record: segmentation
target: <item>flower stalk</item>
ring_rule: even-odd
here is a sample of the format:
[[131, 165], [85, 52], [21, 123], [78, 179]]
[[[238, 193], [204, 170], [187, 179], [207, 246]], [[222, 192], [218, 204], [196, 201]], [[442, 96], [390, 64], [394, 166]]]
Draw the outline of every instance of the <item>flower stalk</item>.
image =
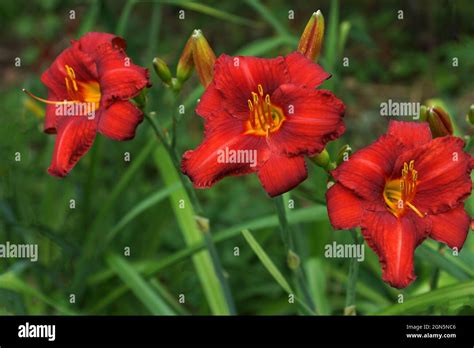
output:
[[[350, 261], [349, 266], [349, 271], [347, 287], [346, 292], [346, 298], [345, 302], [344, 315], [348, 316], [349, 315], [356, 315], [356, 289], [358, 277], [359, 266], [359, 262], [356, 257], [352, 257]], [[356, 229], [351, 229], [351, 233], [353, 238], [357, 247], [361, 243], [358, 235]]]
[[302, 292], [305, 299], [306, 305], [308, 307], [314, 312], [315, 310], [315, 306], [304, 278], [304, 276], [300, 266], [300, 259], [295, 250], [295, 245], [293, 237], [293, 232], [288, 222], [285, 204], [283, 194], [274, 198], [274, 200], [280, 225], [280, 230], [283, 242], [287, 251], [287, 265], [295, 274], [297, 282]]

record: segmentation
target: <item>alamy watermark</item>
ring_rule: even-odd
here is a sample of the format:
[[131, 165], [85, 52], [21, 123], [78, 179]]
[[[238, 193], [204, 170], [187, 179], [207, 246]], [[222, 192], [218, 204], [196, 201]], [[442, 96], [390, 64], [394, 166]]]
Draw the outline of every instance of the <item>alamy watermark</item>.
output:
[[257, 164], [257, 149], [249, 150], [240, 150], [230, 149], [227, 147], [224, 149], [219, 149], [217, 152], [218, 157], [217, 160], [218, 163], [248, 163], [251, 167], [255, 167]]
[[333, 243], [325, 245], [325, 249], [324, 256], [327, 258], [356, 258], [358, 262], [363, 262], [365, 258], [365, 253], [364, 244], [338, 244], [335, 240]]
[[55, 112], [56, 116], [82, 116], [87, 117], [87, 119], [91, 120], [95, 118], [95, 114], [96, 104], [89, 102], [76, 102], [72, 103], [65, 100], [61, 103], [57, 103], [55, 106], [56, 108]]
[[36, 262], [38, 259], [38, 244], [13, 244], [8, 241], [4, 244], [0, 244], [0, 258], [19, 258], [30, 259], [31, 262]]
[[397, 117], [412, 117], [414, 121], [420, 119], [420, 113], [421, 103], [417, 102], [403, 102], [393, 101], [392, 99], [388, 99], [387, 101], [380, 103], [380, 116]]

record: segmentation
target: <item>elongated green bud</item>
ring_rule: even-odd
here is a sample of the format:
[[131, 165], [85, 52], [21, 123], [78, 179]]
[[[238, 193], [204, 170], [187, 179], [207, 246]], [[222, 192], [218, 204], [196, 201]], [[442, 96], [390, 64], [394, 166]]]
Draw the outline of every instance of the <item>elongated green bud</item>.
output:
[[170, 84], [172, 77], [170, 70], [165, 62], [161, 59], [157, 57], [156, 56], [153, 60], [153, 66], [156, 73], [161, 80], [166, 84]]
[[304, 30], [301, 36], [298, 46], [297, 51], [301, 53], [311, 60], [316, 61], [318, 60], [320, 54], [323, 41], [324, 31], [324, 18], [320, 10], [316, 11], [318, 12], [313, 13]]
[[186, 43], [180, 58], [178, 62], [176, 74], [177, 79], [181, 82], [188, 80], [192, 74], [194, 66], [192, 49], [193, 47], [193, 37], [191, 36]]
[[206, 88], [211, 82], [213, 77], [214, 67], [216, 57], [213, 51], [208, 42], [200, 30], [195, 30], [192, 36], [192, 40], [193, 44], [192, 48], [193, 58], [194, 64], [200, 80], [201, 84]]
[[453, 134], [453, 128], [449, 114], [440, 106], [435, 106], [428, 109], [428, 114], [427, 121], [429, 124], [433, 138], [440, 137]]
[[327, 150], [326, 149], [322, 149], [324, 150], [320, 153], [312, 157], [310, 157], [310, 160], [318, 166], [321, 167], [325, 169], [327, 169], [330, 163], [330, 156]]
[[474, 104], [472, 105], [471, 105], [467, 115], [466, 117], [468, 122], [471, 126], [474, 126]]

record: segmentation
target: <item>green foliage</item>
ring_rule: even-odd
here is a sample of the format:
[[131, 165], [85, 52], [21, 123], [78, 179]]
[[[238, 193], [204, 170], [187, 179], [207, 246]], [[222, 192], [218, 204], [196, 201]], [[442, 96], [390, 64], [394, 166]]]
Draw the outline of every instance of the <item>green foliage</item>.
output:
[[[90, 31], [108, 31], [121, 35], [128, 41], [127, 53], [134, 61], [151, 69], [153, 56], [163, 57], [173, 72], [185, 42], [194, 29], [201, 28], [218, 56], [223, 53], [272, 57], [292, 52], [311, 13], [320, 8], [325, 16], [327, 27], [320, 64], [334, 76], [322, 87], [334, 89], [347, 106], [345, 139], [327, 146], [333, 159], [341, 145], [348, 143], [357, 151], [385, 130], [386, 120], [373, 117], [382, 102], [390, 98], [425, 99], [439, 96], [449, 104], [460, 134], [474, 134], [463, 118], [472, 100], [474, 61], [474, 7], [470, 1], [456, 2], [457, 7], [433, 8], [404, 4], [405, 20], [398, 21], [393, 1], [382, 2], [364, 1], [219, 1], [77, 1], [22, 1], [0, 1], [0, 22], [4, 33], [0, 48], [8, 59], [2, 64], [0, 150], [0, 243], [38, 243], [40, 256], [36, 263], [4, 258], [0, 264], [0, 314], [229, 314], [235, 306], [236, 314], [343, 314], [348, 287], [359, 314], [457, 314], [473, 312], [474, 240], [471, 233], [458, 257], [447, 248], [439, 252], [437, 243], [427, 242], [416, 251], [417, 282], [400, 292], [382, 282], [377, 256], [366, 246], [366, 259], [359, 265], [358, 277], [349, 276], [349, 260], [324, 258], [324, 246], [330, 242], [353, 243], [350, 231], [332, 231], [324, 204], [327, 173], [309, 164], [309, 179], [290, 193], [296, 208], [287, 210], [308, 294], [286, 262], [287, 251], [281, 240], [275, 207], [254, 175], [228, 178], [209, 189], [196, 192], [211, 229], [207, 238], [196, 223], [196, 209], [183, 186], [169, 156], [154, 137], [149, 124], [139, 125], [134, 141], [116, 142], [98, 136], [92, 149], [66, 178], [59, 181], [45, 173], [51, 159], [54, 137], [41, 132], [44, 116], [26, 103], [20, 88], [25, 87], [44, 97], [47, 92], [39, 77], [70, 40]], [[186, 107], [177, 127], [177, 154], [196, 147], [202, 138], [202, 121], [193, 111], [203, 91], [194, 75], [177, 97], [153, 76], [154, 86], [148, 92], [147, 111], [154, 111], [161, 126], [170, 134], [177, 103]], [[431, 289], [433, 270], [440, 270], [436, 289]], [[467, 211], [474, 214], [474, 196], [466, 204]], [[14, 57], [22, 57], [22, 67], [13, 67]], [[177, 18], [180, 8], [186, 11], [186, 20]], [[460, 58], [457, 69], [450, 65], [453, 57]], [[68, 19], [70, 9], [76, 10], [76, 20]], [[289, 303], [288, 294], [296, 294], [295, 304]], [[350, 64], [345, 68], [340, 61], [349, 56]], [[295, 10], [295, 19], [288, 19], [288, 10]], [[397, 303], [399, 294], [404, 294], [405, 303]], [[124, 161], [124, 152], [130, 153], [131, 162]], [[75, 199], [76, 209], [70, 209], [70, 200]], [[21, 153], [21, 162], [15, 161], [15, 153]], [[70, 294], [76, 294], [76, 302], [70, 303]], [[185, 294], [185, 303], [179, 302], [179, 294]], [[182, 198], [186, 208], [177, 207]], [[456, 16], [455, 26], [449, 18]], [[129, 247], [130, 256], [123, 253]]]

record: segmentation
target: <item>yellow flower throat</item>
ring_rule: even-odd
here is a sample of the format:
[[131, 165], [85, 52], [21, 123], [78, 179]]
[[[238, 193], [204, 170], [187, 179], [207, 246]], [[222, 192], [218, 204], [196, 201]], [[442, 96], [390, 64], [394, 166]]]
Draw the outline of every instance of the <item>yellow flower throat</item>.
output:
[[419, 217], [423, 218], [425, 215], [420, 212], [413, 204], [416, 193], [416, 188], [418, 180], [418, 173], [414, 168], [414, 160], [411, 160], [408, 165], [405, 161], [402, 171], [400, 179], [389, 180], [385, 185], [383, 193], [383, 197], [388, 209], [394, 216], [399, 217], [403, 215], [406, 211], [406, 207], [415, 212]]
[[258, 84], [258, 93], [252, 92], [252, 100], [248, 98], [249, 117], [245, 124], [245, 134], [250, 134], [260, 136], [269, 136], [269, 134], [278, 130], [286, 118], [285, 117], [282, 109], [272, 103], [269, 94], [264, 95], [262, 84]]

